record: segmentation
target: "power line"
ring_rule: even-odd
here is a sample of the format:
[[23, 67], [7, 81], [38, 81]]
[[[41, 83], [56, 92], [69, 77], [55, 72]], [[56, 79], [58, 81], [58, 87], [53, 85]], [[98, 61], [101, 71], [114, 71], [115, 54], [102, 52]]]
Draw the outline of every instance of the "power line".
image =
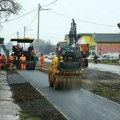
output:
[[[37, 10], [33, 10], [21, 16], [11, 19], [0, 22], [1, 23], [9, 22], [20, 18], [32, 13], [33, 12]], [[57, 0], [53, 1], [53, 2], [43, 6], [40, 7], [42, 7], [51, 5], [58, 1], [59, 0]]]
[[33, 12], [37, 10], [32, 10], [34, 11], [31, 11], [21, 16], [11, 19], [0, 22], [1, 23], [9, 22], [20, 18], [28, 15], [29, 14], [33, 13]]
[[[37, 13], [30, 24], [26, 28], [29, 28], [32, 24], [37, 16]], [[13, 33], [8, 36], [15, 35], [16, 33]], [[23, 16], [28, 15], [28, 13], [24, 14]], [[34, 11], [29, 12], [29, 14]], [[19, 33], [19, 34], [23, 34], [23, 33]], [[19, 31], [21, 31], [21, 29]], [[22, 17], [20, 16], [20, 17]], [[23, 28], [22, 29], [23, 29]]]
[[[41, 35], [42, 38], [39, 39], [45, 38], [50, 39], [52, 38], [57, 39], [61, 39], [63, 37], [57, 36], [53, 36], [45, 35]], [[26, 35], [32, 36], [36, 36], [36, 34], [32, 33], [34, 34], [29, 34], [29, 33]], [[20, 33], [22, 37], [23, 34], [24, 33]]]
[[116, 26], [105, 24], [97, 23], [84, 20], [76, 19], [76, 20], [87, 23], [98, 25], [109, 27], [116, 27]]
[[56, 14], [60, 16], [61, 16], [71, 19], [74, 18], [66, 15], [63, 15], [63, 14], [52, 11], [48, 11], [54, 14]]
[[59, 0], [56, 0], [46, 5], [41, 6], [43, 7], [49, 6], [57, 2]]
[[[74, 18], [75, 19], [81, 22], [90, 23], [88, 24], [93, 24], [101, 26], [112, 27], [116, 27], [116, 26], [105, 24], [97, 23], [84, 20], [80, 19]], [[69, 19], [72, 19], [74, 17], [66, 16], [68, 15], [63, 15], [63, 14], [52, 11], [48, 11], [54, 14], [58, 14], [57, 15], [65, 17]]]
[[37, 16], [38, 13], [37, 13], [30, 24], [25, 28], [29, 28], [32, 24]]
[[[116, 26], [105, 24], [97, 23], [84, 20], [76, 18], [75, 19], [81, 22], [90, 23], [88, 24], [93, 24], [101, 26], [112, 27], [116, 27]], [[34, 11], [31, 11], [21, 16], [17, 17], [13, 19], [8, 20], [1, 22], [0, 23], [3, 23], [12, 21], [20, 18], [32, 13], [33, 12], [37, 10], [32, 10]], [[54, 14], [56, 14], [60, 16], [66, 17], [67, 18], [71, 19], [74, 18], [66, 15], [63, 15], [63, 14], [52, 11], [48, 11]], [[46, 6], [51, 5], [59, 0], [56, 0], [51, 3], [47, 5], [44, 6]], [[31, 25], [36, 17], [35, 15], [35, 17], [31, 23]]]

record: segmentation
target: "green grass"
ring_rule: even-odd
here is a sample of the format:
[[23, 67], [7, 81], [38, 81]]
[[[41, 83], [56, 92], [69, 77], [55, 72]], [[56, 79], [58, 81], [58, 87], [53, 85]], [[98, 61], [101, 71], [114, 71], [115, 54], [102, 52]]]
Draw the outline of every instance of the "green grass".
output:
[[21, 113], [20, 116], [20, 120], [42, 120], [42, 119], [35, 117], [29, 117], [29, 115], [25, 113]]
[[101, 96], [105, 97], [109, 99], [118, 99], [120, 102], [120, 91], [116, 91], [108, 87], [100, 85], [96, 86], [92, 91], [94, 93]]

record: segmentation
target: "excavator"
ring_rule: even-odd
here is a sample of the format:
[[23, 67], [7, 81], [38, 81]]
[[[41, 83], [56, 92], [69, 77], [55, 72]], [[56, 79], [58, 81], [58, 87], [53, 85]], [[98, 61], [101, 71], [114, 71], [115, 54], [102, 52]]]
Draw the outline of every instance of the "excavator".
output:
[[61, 41], [57, 43], [56, 51], [57, 57], [54, 58], [51, 63], [49, 67], [49, 72], [48, 76], [49, 86], [53, 88], [55, 90], [67, 89], [76, 88], [80, 88], [82, 81], [82, 61], [83, 57], [81, 49], [79, 44], [77, 44], [78, 38], [76, 30], [76, 24], [73, 18], [72, 20], [71, 27], [70, 31], [68, 35], [65, 35], [65, 40]]

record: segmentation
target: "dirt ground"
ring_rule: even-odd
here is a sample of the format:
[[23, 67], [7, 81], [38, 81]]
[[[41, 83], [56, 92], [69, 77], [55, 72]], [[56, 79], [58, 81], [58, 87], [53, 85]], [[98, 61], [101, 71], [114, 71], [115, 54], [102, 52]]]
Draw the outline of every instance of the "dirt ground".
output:
[[85, 69], [83, 72], [83, 79], [82, 88], [83, 88], [92, 92], [96, 94], [104, 97], [120, 104], [120, 75], [113, 73], [105, 71], [102, 71], [90, 69]]
[[[22, 111], [21, 112], [20, 117], [21, 115], [21, 120], [66, 120], [66, 119], [56, 108], [51, 105], [47, 99], [43, 96], [28, 83], [24, 83], [22, 84], [11, 84], [10, 86], [13, 93], [13, 97], [16, 103], [20, 106]], [[120, 104], [120, 75], [118, 75], [113, 73], [102, 71], [95, 70], [89, 69], [85, 69], [83, 72], [83, 82], [81, 88], [83, 88], [92, 92], [99, 95], [116, 102]], [[8, 76], [10, 75], [19, 74], [14, 70], [12, 71], [7, 71]], [[44, 72], [47, 74], [47, 71]], [[18, 79], [17, 76], [16, 79]]]

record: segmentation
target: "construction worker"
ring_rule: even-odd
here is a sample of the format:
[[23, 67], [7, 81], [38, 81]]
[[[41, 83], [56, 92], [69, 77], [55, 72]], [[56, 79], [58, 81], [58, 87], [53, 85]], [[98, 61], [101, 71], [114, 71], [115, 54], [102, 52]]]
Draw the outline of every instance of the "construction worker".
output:
[[2, 54], [0, 52], [0, 71], [2, 68], [2, 64], [3, 66], [2, 59]]
[[98, 57], [95, 53], [94, 58], [94, 62], [96, 65], [98, 61]]
[[52, 61], [52, 63], [53, 67], [54, 67], [58, 65], [58, 57], [54, 57]]
[[15, 47], [15, 48], [18, 52], [20, 49], [20, 47], [18, 43]]
[[20, 64], [21, 70], [26, 70], [26, 58], [22, 53], [22, 56], [18, 59], [20, 60]]
[[3, 68], [7, 67], [6, 66], [6, 58], [4, 54], [2, 57]]
[[33, 58], [35, 65], [36, 66], [38, 62], [38, 57], [35, 52], [33, 55]]
[[44, 58], [43, 54], [41, 54], [39, 60], [40, 58], [40, 65], [42, 70], [44, 70]]
[[81, 53], [82, 55], [82, 59], [81, 68], [83, 71], [85, 67], [86, 69], [88, 66], [88, 60], [87, 56], [86, 51], [82, 51]]
[[10, 57], [9, 55], [9, 69], [11, 70], [13, 67], [14, 57], [12, 53]]

